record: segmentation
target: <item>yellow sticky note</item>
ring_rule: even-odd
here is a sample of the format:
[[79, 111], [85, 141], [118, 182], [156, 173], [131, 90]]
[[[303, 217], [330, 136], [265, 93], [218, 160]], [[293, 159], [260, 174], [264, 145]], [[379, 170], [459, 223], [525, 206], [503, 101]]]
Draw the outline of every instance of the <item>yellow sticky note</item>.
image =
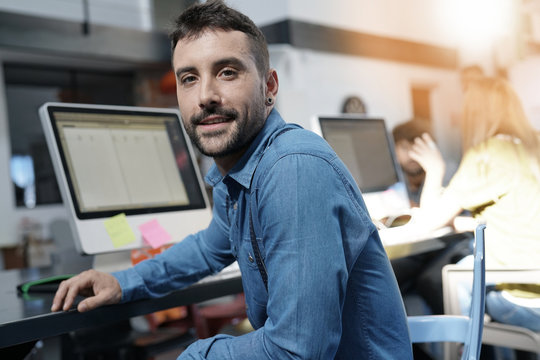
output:
[[116, 247], [120, 247], [131, 243], [135, 241], [135, 235], [130, 227], [128, 222], [124, 213], [122, 213], [109, 218], [104, 223], [106, 230], [110, 237], [115, 248]]

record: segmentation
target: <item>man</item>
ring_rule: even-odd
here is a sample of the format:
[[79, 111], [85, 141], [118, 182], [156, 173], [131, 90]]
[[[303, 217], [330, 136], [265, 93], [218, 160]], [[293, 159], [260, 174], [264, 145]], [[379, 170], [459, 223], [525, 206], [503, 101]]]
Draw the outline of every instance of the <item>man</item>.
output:
[[423, 135], [424, 133], [431, 134], [431, 127], [428, 120], [417, 118], [412, 119], [397, 125], [393, 128], [392, 133], [394, 141], [397, 160], [403, 171], [406, 178], [409, 197], [412, 206], [419, 206], [421, 192], [425, 177], [425, 171], [416, 161], [412, 159], [409, 153], [413, 146], [415, 139]]
[[[465, 233], [459, 241], [457, 239], [443, 249], [436, 250], [406, 257], [395, 259], [391, 262], [403, 295], [406, 301], [410, 291], [414, 295], [420, 295], [429, 307], [431, 314], [444, 314], [443, 303], [441, 270], [444, 265], [456, 262], [464, 256], [470, 253], [469, 245], [470, 239]], [[428, 120], [420, 118], [414, 118], [394, 126], [392, 133], [395, 145], [396, 156], [406, 178], [411, 206], [418, 207], [420, 203], [420, 199], [426, 176], [424, 169], [410, 154], [419, 138], [429, 137], [431, 143], [435, 146], [432, 136], [431, 125]], [[436, 175], [442, 173], [441, 177], [445, 175], [446, 165], [439, 151], [432, 153], [431, 172]]]
[[186, 130], [201, 152], [214, 158], [215, 164], [205, 178], [213, 186], [214, 216], [208, 228], [185, 239], [154, 259], [143, 262], [131, 269], [110, 275], [89, 270], [63, 283], [54, 298], [52, 310], [69, 309], [77, 292], [91, 296], [78, 304], [78, 311], [86, 311], [101, 305], [151, 296], [161, 296], [172, 290], [189, 285], [237, 260], [241, 269], [249, 319], [256, 330], [240, 337], [220, 335], [196, 342], [180, 355], [180, 359], [353, 359], [407, 359], [412, 357], [404, 309], [395, 278], [375, 228], [370, 221], [359, 191], [344, 165], [321, 138], [296, 126], [286, 124], [274, 108], [278, 87], [277, 72], [269, 67], [269, 55], [263, 35], [250, 19], [216, 0], [189, 7], [177, 20], [177, 27], [171, 36], [179, 106]]

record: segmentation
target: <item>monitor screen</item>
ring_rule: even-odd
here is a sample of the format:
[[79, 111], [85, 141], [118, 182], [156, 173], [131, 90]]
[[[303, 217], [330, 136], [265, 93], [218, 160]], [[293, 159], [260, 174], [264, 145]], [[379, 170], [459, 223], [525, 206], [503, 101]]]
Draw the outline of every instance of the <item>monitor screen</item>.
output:
[[320, 118], [320, 125], [323, 136], [349, 168], [359, 187], [364, 193], [384, 190], [399, 181], [392, 152], [390, 151], [390, 145], [383, 119], [372, 119]]
[[[175, 241], [180, 241], [179, 235], [186, 235], [207, 225], [210, 218], [207, 199], [190, 143], [183, 129], [178, 111], [170, 109], [159, 109], [71, 104], [47, 103], [39, 111], [64, 201], [70, 208], [82, 251], [88, 253], [97, 253], [144, 246], [137, 226], [154, 219], [171, 234]], [[116, 246], [105, 229], [104, 221], [118, 214], [124, 214], [137, 239], [125, 246]], [[200, 212], [204, 214], [198, 221], [194, 220]]]
[[386, 216], [403, 212], [410, 207], [405, 183], [395, 156], [392, 139], [387, 131], [384, 119], [376, 118], [370, 118], [348, 115], [342, 116], [316, 116], [312, 122], [313, 130], [323, 137], [330, 145], [348, 168], [363, 194], [368, 208], [373, 218], [379, 219]]

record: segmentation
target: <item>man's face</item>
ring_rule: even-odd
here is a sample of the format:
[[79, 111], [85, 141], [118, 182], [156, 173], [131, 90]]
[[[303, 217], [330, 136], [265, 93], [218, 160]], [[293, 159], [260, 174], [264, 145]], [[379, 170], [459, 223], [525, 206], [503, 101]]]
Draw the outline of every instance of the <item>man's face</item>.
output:
[[264, 79], [258, 72], [249, 45], [247, 35], [238, 31], [206, 31], [200, 37], [193, 39], [184, 39], [178, 42], [173, 54], [173, 65], [176, 76], [178, 102], [186, 131], [195, 144], [204, 155], [221, 158], [243, 152], [263, 126], [269, 111], [265, 104], [265, 94], [266, 88]]

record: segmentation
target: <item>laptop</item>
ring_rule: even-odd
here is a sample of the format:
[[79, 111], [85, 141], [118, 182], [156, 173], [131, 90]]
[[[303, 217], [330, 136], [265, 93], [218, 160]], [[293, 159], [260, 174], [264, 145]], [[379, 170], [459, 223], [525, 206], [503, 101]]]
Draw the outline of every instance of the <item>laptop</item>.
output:
[[337, 116], [314, 116], [311, 121], [312, 131], [322, 136], [332, 147], [348, 168], [362, 192], [365, 203], [372, 219], [379, 229], [383, 243], [388, 244], [425, 240], [431, 238], [438, 238], [452, 232], [451, 227], [446, 227], [432, 231], [424, 231], [415, 227], [402, 231], [401, 227], [411, 219], [411, 208], [405, 180], [395, 154], [393, 139], [387, 129], [384, 119], [365, 117], [358, 115], [339, 115]]
[[[386, 127], [384, 119], [345, 115], [338, 116], [317, 116], [312, 119], [312, 130], [322, 136], [332, 147], [348, 168], [361, 190], [370, 215], [375, 222], [382, 227], [393, 226], [396, 221], [400, 224], [409, 219], [410, 209], [410, 203], [406, 185], [402, 172], [395, 155], [393, 141]], [[399, 218], [407, 220], [398, 222]]]

